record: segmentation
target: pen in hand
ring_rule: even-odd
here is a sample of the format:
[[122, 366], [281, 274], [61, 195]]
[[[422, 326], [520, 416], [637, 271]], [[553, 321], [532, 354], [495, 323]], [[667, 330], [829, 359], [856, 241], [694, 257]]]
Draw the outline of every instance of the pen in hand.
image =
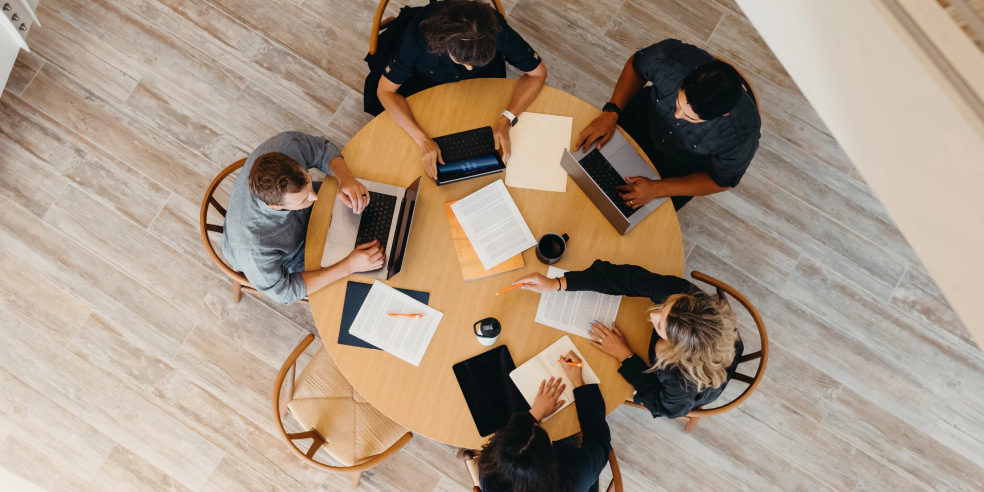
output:
[[517, 284], [516, 284], [506, 288], [496, 293], [496, 295], [499, 295], [509, 291], [516, 288], [523, 287], [530, 284], [532, 282], [522, 282]]
[[388, 316], [391, 317], [404, 317], [413, 318], [417, 319], [424, 318], [424, 314], [407, 314], [389, 313]]
[[563, 362], [568, 364], [572, 366], [583, 368], [584, 364], [581, 362], [575, 362], [569, 361], [563, 358], [559, 358], [558, 362]]

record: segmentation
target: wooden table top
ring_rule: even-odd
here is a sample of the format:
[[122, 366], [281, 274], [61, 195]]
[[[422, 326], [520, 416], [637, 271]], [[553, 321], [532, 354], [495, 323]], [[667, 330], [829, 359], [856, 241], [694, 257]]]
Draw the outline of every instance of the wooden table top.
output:
[[[483, 445], [452, 370], [452, 365], [490, 349], [478, 343], [472, 331], [473, 322], [491, 316], [501, 320], [503, 329], [496, 345], [507, 345], [517, 367], [566, 334], [562, 331], [533, 322], [540, 295], [518, 290], [499, 296], [493, 295], [521, 276], [536, 271], [546, 274], [547, 266], [538, 261], [532, 248], [523, 253], [526, 268], [464, 283], [443, 204], [464, 197], [504, 176], [497, 174], [439, 187], [424, 174], [417, 145], [385, 112], [365, 126], [343, 150], [343, 155], [356, 177], [404, 187], [423, 174], [412, 232], [402, 272], [387, 282], [390, 286], [430, 292], [429, 305], [445, 314], [418, 368], [382, 351], [339, 345], [337, 341], [347, 280], [373, 282], [356, 274], [310, 295], [312, 313], [327, 350], [356, 390], [379, 410], [413, 432], [447, 444], [474, 449]], [[664, 274], [683, 275], [684, 257], [680, 228], [672, 204], [667, 201], [624, 237], [619, 235], [570, 177], [565, 194], [510, 187], [510, 193], [536, 238], [547, 232], [566, 233], [571, 237], [565, 257], [555, 266], [567, 270], [585, 269], [596, 259], [639, 266]], [[516, 81], [507, 79], [478, 79], [437, 86], [407, 99], [419, 124], [429, 135], [438, 136], [492, 124], [507, 104]], [[585, 338], [570, 336], [601, 380], [600, 387], [609, 413], [631, 395], [633, 389], [617, 372], [619, 362], [591, 346]], [[574, 96], [546, 86], [527, 111], [573, 117], [572, 140], [600, 111]], [[337, 186], [335, 180], [326, 180], [314, 206], [307, 235], [306, 266], [316, 268], [320, 263]], [[616, 322], [637, 354], [646, 354], [652, 328], [643, 311], [652, 303], [644, 298], [623, 298]], [[580, 431], [573, 404], [543, 424], [554, 441]]]

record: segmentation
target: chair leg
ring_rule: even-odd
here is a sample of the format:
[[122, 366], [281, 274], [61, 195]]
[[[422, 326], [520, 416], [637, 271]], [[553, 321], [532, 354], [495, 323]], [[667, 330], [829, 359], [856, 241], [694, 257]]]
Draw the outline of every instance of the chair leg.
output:
[[700, 419], [699, 417], [687, 417], [688, 421], [686, 425], [684, 430], [685, 434], [691, 433], [697, 425], [697, 424]]
[[233, 280], [232, 283], [232, 290], [234, 303], [239, 303], [241, 299], [242, 295], [242, 291], [243, 285], [237, 281]]
[[352, 479], [352, 487], [354, 488], [358, 488], [360, 483], [362, 472], [357, 472], [353, 474]]

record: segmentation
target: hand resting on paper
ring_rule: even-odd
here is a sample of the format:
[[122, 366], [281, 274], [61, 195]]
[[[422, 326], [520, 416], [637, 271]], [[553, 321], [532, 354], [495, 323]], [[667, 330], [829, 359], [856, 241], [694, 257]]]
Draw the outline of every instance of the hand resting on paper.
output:
[[513, 282], [512, 285], [516, 285], [522, 283], [526, 283], [527, 285], [522, 286], [521, 289], [539, 293], [552, 292], [560, 290], [560, 279], [549, 278], [539, 272], [535, 273], [529, 274]]
[[588, 331], [590, 339], [589, 343], [603, 352], [621, 361], [631, 357], [633, 353], [623, 335], [616, 325], [612, 324], [611, 329], [607, 328], [604, 324], [594, 321]]
[[566, 387], [563, 383], [563, 379], [551, 377], [549, 380], [542, 381], [538, 392], [534, 400], [530, 413], [537, 421], [541, 421], [558, 410], [564, 405], [565, 401], [559, 399]]

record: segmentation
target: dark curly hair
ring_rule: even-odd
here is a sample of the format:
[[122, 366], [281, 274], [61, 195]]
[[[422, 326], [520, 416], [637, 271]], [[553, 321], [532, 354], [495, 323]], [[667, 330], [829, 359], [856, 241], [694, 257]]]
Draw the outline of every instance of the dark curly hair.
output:
[[514, 492], [565, 492], [571, 490], [575, 483], [575, 478], [566, 470], [561, 468], [554, 453], [553, 446], [548, 434], [528, 412], [514, 414], [503, 428], [499, 429], [485, 446], [478, 460], [479, 474], [488, 482], [504, 490], [508, 489]]
[[501, 30], [495, 10], [490, 5], [469, 0], [449, 0], [442, 3], [429, 18], [420, 23], [426, 27], [425, 39], [430, 53], [440, 56], [447, 53], [458, 63], [475, 66], [484, 66], [491, 62], [496, 54], [496, 39]]
[[297, 161], [284, 154], [275, 152], [262, 155], [255, 160], [248, 176], [248, 185], [252, 194], [265, 203], [272, 205], [283, 205], [284, 194], [301, 192], [308, 183], [309, 175]]
[[741, 75], [730, 65], [722, 61], [714, 61], [699, 66], [693, 70], [684, 78], [681, 88], [684, 92], [691, 107], [702, 120], [709, 120], [719, 117], [731, 111], [738, 103], [743, 92]]

